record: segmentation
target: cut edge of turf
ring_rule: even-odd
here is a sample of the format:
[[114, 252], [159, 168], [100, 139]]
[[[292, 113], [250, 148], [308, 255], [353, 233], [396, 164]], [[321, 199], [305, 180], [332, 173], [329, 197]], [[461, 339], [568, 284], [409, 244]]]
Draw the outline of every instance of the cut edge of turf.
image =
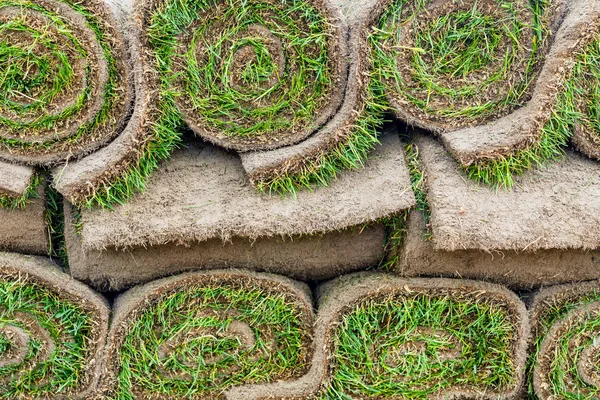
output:
[[[521, 392], [524, 379], [525, 352], [529, 330], [525, 307], [515, 294], [501, 286], [487, 283], [467, 280], [439, 279], [408, 279], [390, 275], [391, 279], [382, 274], [356, 273], [342, 278], [332, 285], [330, 282], [322, 294], [319, 309], [334, 314], [327, 323], [327, 347], [332, 354], [338, 351], [339, 333], [345, 323], [346, 316], [355, 312], [362, 304], [368, 311], [373, 309], [372, 302], [390, 300], [397, 296], [436, 296], [442, 300], [454, 299], [456, 291], [462, 292], [465, 298], [470, 298], [473, 305], [481, 304], [480, 294], [486, 293], [489, 300], [486, 304], [504, 314], [513, 334], [507, 334], [506, 339], [513, 359], [507, 364], [512, 371], [504, 389], [492, 397], [509, 399], [518, 397]], [[329, 365], [331, 377], [321, 383], [321, 388], [309, 399], [348, 399], [367, 394], [367, 392], [351, 392], [352, 396], [347, 394], [348, 384], [356, 383], [355, 389], [359, 390], [366, 389], [370, 395], [387, 383], [398, 384], [395, 380], [382, 378], [380, 373], [364, 374], [357, 378], [353, 378], [347, 368], [341, 374], [347, 383], [338, 386], [337, 391], [333, 387], [334, 371], [339, 365]], [[371, 323], [360, 323], [359, 331], [348, 335], [350, 342], [355, 342], [363, 355], [366, 348], [374, 349], [381, 348], [368, 346], [366, 339], [380, 337], [367, 333], [364, 329], [374, 329], [386, 321], [389, 329], [390, 319], [382, 318], [374, 318]], [[339, 354], [328, 358], [346, 363], [365, 358]], [[380, 359], [368, 357], [366, 361], [358, 361], [359, 365], [365, 368], [372, 368]], [[365, 386], [364, 380], [369, 378], [377, 380], [377, 388]], [[426, 394], [417, 389], [417, 393], [406, 398], [427, 398]], [[419, 326], [419, 318], [403, 318]], [[382, 399], [392, 394], [388, 393], [378, 393]], [[431, 304], [428, 300], [425, 308], [429, 310]], [[391, 308], [384, 306], [384, 312], [389, 312]], [[460, 311], [449, 315], [463, 315]], [[332, 291], [341, 291], [336, 297]], [[486, 359], [485, 355], [480, 355], [479, 360]], [[405, 312], [399, 315], [413, 315]], [[386, 369], [386, 373], [392, 373], [390, 369]], [[495, 354], [507, 354], [507, 351]], [[397, 346], [387, 349], [398, 349]], [[356, 285], [355, 290], [351, 287]]]
[[35, 174], [32, 178], [28, 186], [22, 195], [18, 197], [14, 197], [6, 195], [0, 195], [0, 208], [6, 208], [12, 210], [25, 208], [30, 202], [34, 200], [39, 198], [38, 187], [43, 184], [44, 180], [42, 177], [37, 174]]

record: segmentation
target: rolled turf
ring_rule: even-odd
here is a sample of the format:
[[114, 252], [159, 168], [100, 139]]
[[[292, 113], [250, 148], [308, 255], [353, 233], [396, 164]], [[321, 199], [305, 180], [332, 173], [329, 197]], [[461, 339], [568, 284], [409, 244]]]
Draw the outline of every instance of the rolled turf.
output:
[[[74, 1], [70, 0], [7, 0], [0, 2], [0, 131], [0, 159], [7, 163], [23, 166], [49, 166], [80, 158], [102, 147], [119, 135], [126, 125], [131, 111], [134, 88], [129, 76], [131, 71], [125, 40], [113, 9], [101, 0]], [[4, 179], [22, 181], [13, 168], [1, 166]]]
[[541, 290], [534, 298], [530, 313], [533, 332], [533, 340], [530, 351], [531, 355], [528, 364], [528, 377], [529, 399], [588, 399], [597, 398], [600, 390], [600, 381], [598, 375], [598, 358], [600, 354], [598, 339], [600, 332], [600, 285], [595, 281], [590, 282], [557, 286]]
[[108, 305], [105, 300], [85, 286], [63, 273], [52, 263], [45, 258], [30, 257], [9, 253], [0, 253], [0, 399], [44, 399], [55, 398], [86, 399], [94, 395], [100, 370], [103, 350], [108, 328]]
[[319, 289], [319, 310], [315, 332], [315, 353], [311, 370], [301, 379], [295, 382], [265, 384], [252, 388], [236, 388], [231, 390], [229, 399], [260, 399], [266, 391], [273, 399], [384, 399], [481, 398], [497, 399], [519, 398], [524, 380], [527, 340], [529, 328], [525, 306], [516, 295], [499, 286], [465, 280], [408, 280], [384, 274], [361, 274], [346, 276], [328, 283]]
[[104, 383], [107, 389], [108, 398], [129, 399], [224, 399], [226, 391], [232, 387], [251, 385], [265, 382], [294, 380], [303, 375], [308, 368], [313, 351], [312, 342], [312, 328], [314, 321], [311, 298], [307, 287], [284, 278], [266, 274], [256, 274], [233, 270], [186, 274], [157, 281], [133, 289], [119, 297], [115, 305], [114, 316], [109, 335], [108, 366]]
[[501, 1], [425, 1], [388, 0], [379, 2], [375, 10], [381, 16], [375, 25], [376, 63], [383, 80], [387, 97], [397, 117], [412, 125], [429, 130], [439, 135], [450, 152], [466, 168], [470, 178], [495, 186], [513, 186], [513, 177], [545, 161], [560, 157], [572, 133], [565, 122], [571, 103], [563, 88], [575, 58], [600, 16], [600, 7], [597, 2], [577, 1], [568, 2], [539, 0]]

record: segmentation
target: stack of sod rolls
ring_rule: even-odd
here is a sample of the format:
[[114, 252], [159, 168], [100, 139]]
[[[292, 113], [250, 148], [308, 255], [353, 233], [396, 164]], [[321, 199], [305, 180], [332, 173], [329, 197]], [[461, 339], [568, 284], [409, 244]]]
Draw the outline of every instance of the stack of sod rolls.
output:
[[117, 12], [100, 0], [73, 1], [69, 0], [9, 0], [0, 2], [0, 202], [3, 206], [8, 202], [22, 203], [33, 193], [38, 182], [33, 167], [47, 167], [61, 165], [83, 157], [106, 145], [120, 135], [127, 126], [131, 111], [134, 92], [127, 46]]
[[600, 390], [599, 367], [600, 351], [598, 340], [600, 332], [600, 284], [596, 281], [552, 287], [540, 291], [534, 298], [530, 313], [533, 333], [533, 341], [531, 345], [528, 366], [528, 387], [531, 398], [544, 399], [565, 399], [572, 398], [589, 399], [597, 397]]
[[313, 191], [302, 191], [295, 197], [266, 196], [256, 191], [248, 182], [238, 157], [209, 144], [189, 142], [187, 148], [176, 151], [169, 162], [161, 166], [149, 179], [146, 191], [125, 204], [111, 209], [80, 209], [65, 203], [65, 235], [71, 273], [76, 277], [100, 287], [116, 290], [184, 270], [235, 267], [275, 272], [301, 279], [329, 279], [342, 273], [377, 266], [384, 257], [386, 230], [383, 220], [401, 213], [415, 204], [400, 140], [394, 128], [381, 137], [382, 146], [378, 147], [363, 169], [345, 173], [329, 186]]
[[391, 108], [399, 119], [439, 135], [447, 148], [465, 169], [470, 178], [495, 186], [512, 186], [516, 176], [546, 160], [558, 158], [571, 137], [582, 151], [596, 159], [598, 154], [598, 56], [598, 28], [600, 24], [600, 1], [579, 0], [441, 1], [381, 0], [372, 13], [380, 17], [372, 24], [373, 59]]
[[600, 246], [600, 164], [569, 150], [564, 159], [517, 178], [514, 190], [495, 190], [485, 185], [470, 181], [462, 173], [446, 149], [434, 139], [418, 133], [410, 147], [409, 158], [418, 201], [417, 208], [408, 218], [404, 239], [394, 271], [406, 276], [443, 276], [490, 280], [519, 288], [528, 288], [549, 284], [600, 278], [598, 264]]
[[62, 272], [52, 263], [45, 258], [28, 257], [11, 253], [0, 253], [0, 397], [5, 398], [32, 399], [64, 398], [75, 399], [88, 399], [96, 393], [96, 386], [100, 375], [102, 355], [107, 335], [109, 307], [103, 298]]

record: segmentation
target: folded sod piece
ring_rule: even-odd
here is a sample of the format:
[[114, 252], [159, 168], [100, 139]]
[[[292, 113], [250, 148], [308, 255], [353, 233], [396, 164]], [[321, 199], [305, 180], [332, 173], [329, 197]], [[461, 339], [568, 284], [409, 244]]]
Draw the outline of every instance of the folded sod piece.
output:
[[126, 399], [225, 399], [225, 392], [232, 387], [252, 385], [267, 382], [296, 380], [309, 369], [313, 352], [312, 335], [314, 320], [311, 297], [307, 286], [273, 275], [252, 273], [233, 270], [186, 274], [160, 280], [133, 289], [118, 297], [114, 307], [114, 316], [109, 334], [108, 359], [104, 383], [109, 398]]
[[87, 399], [93, 395], [99, 377], [101, 356], [107, 335], [109, 308], [105, 300], [88, 288], [60, 271], [55, 265], [45, 258], [18, 255], [13, 253], [0, 253], [0, 391], [2, 398], [35, 399]]
[[[593, 65], [594, 56], [579, 54], [592, 34], [597, 34], [600, 15], [600, 2], [584, 0], [565, 1], [533, 0], [454, 0], [446, 1], [380, 0], [373, 13], [380, 16], [373, 25], [374, 62], [381, 76], [390, 105], [398, 117], [409, 124], [432, 131], [440, 136], [447, 148], [461, 164], [469, 169], [470, 177], [489, 184], [511, 186], [514, 176], [543, 161], [561, 155], [561, 149], [573, 134], [576, 115], [572, 115], [574, 104], [582, 95], [575, 86], [566, 83], [575, 60], [583, 57]], [[581, 78], [576, 70], [574, 80], [581, 84]], [[591, 102], [595, 88], [592, 84]], [[589, 119], [593, 120], [593, 109]]]
[[275, 399], [419, 399], [451, 398], [516, 399], [521, 394], [524, 377], [529, 326], [525, 306], [515, 294], [499, 286], [466, 280], [430, 279], [408, 280], [385, 274], [363, 274], [346, 276], [328, 283], [319, 292], [319, 310], [315, 332], [315, 353], [310, 371], [301, 379], [295, 382], [275, 383], [248, 388], [234, 388], [228, 395], [229, 399], [254, 399], [267, 398], [264, 393]]
[[531, 345], [528, 367], [529, 399], [588, 399], [597, 398], [600, 391], [600, 379], [598, 370], [600, 351], [598, 340], [600, 333], [600, 284], [596, 281], [552, 287], [540, 291], [534, 298], [530, 314], [533, 332], [533, 341]]
[[28, 196], [27, 207], [21, 207], [12, 201], [8, 201], [0, 209], [0, 251], [13, 251], [28, 254], [47, 255], [50, 249], [49, 234], [49, 230], [47, 222], [45, 184], [41, 183], [36, 183], [34, 192]]
[[130, 78], [131, 70], [127, 48], [116, 11], [100, 0], [75, 1], [71, 0], [2, 0], [0, 4], [0, 140], [0, 193], [14, 197], [24, 196], [31, 182], [32, 167], [60, 165], [85, 156], [105, 145], [119, 135], [126, 126], [131, 112], [134, 89]]
[[363, 169], [344, 174], [329, 187], [299, 193], [296, 198], [263, 195], [250, 185], [238, 158], [211, 145], [190, 142], [187, 148], [176, 151], [170, 161], [162, 166], [152, 175], [145, 192], [126, 204], [112, 210], [92, 209], [76, 210], [66, 203], [65, 210], [66, 239], [71, 272], [75, 277], [102, 287], [108, 286], [114, 290], [184, 270], [230, 267], [247, 268], [279, 273], [301, 279], [327, 279], [342, 273], [377, 265], [384, 255], [385, 229], [381, 219], [397, 214], [413, 206], [414, 200], [399, 138], [394, 130], [381, 137], [382, 144]]
[[599, 278], [598, 259], [600, 252], [600, 164], [570, 151], [564, 159], [520, 177], [512, 190], [496, 190], [470, 181], [444, 148], [433, 138], [417, 134], [414, 142], [418, 148], [420, 168], [424, 178], [424, 190], [428, 204], [424, 219], [422, 215], [414, 215], [409, 218], [409, 229], [396, 270], [404, 275], [449, 276], [488, 279], [518, 287], [529, 287], [544, 284]]

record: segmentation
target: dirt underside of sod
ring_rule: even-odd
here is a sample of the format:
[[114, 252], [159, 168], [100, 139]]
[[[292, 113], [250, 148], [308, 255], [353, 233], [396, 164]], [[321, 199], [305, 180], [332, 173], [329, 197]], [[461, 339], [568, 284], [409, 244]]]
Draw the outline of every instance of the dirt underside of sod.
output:
[[420, 154], [420, 161], [425, 177], [425, 187], [431, 211], [431, 231], [433, 235], [433, 247], [437, 250], [451, 251], [466, 250], [532, 252], [538, 250], [596, 250], [600, 241], [600, 187], [600, 164], [572, 152], [568, 153], [564, 159], [532, 171], [516, 181], [515, 187], [509, 190], [501, 189], [496, 190], [469, 181], [444, 148], [431, 137], [420, 135], [416, 140]]
[[345, 173], [328, 187], [299, 193], [297, 198], [272, 196], [259, 193], [249, 185], [238, 158], [209, 145], [190, 143], [188, 148], [177, 151], [170, 162], [164, 164], [152, 177], [145, 192], [128, 203], [113, 210], [84, 209], [74, 222], [72, 212], [66, 212], [67, 240], [72, 270], [77, 277], [89, 281], [109, 280], [113, 288], [196, 267], [245, 266], [289, 274], [308, 279], [330, 278], [343, 271], [350, 271], [375, 265], [383, 256], [385, 236], [384, 227], [377, 223], [379, 219], [399, 213], [415, 204], [400, 142], [396, 134], [391, 133], [382, 138], [382, 143], [364, 169]]

